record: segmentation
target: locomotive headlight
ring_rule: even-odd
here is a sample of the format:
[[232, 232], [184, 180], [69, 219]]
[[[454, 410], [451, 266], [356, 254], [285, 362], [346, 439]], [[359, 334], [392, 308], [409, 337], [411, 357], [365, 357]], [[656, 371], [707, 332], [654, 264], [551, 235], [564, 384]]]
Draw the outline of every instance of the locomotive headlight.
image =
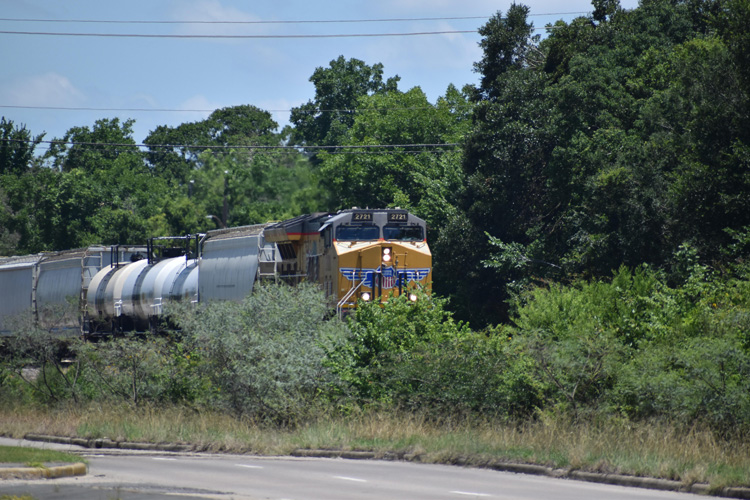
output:
[[410, 293], [408, 297], [411, 302], [416, 302], [418, 297], [417, 298], [417, 294], [412, 292], [413, 293]]
[[383, 247], [382, 252], [382, 261], [386, 263], [390, 262], [392, 258], [392, 249], [389, 247]]
[[371, 298], [371, 296], [369, 292], [364, 292], [363, 294], [362, 292], [361, 299], [364, 301], [369, 301]]

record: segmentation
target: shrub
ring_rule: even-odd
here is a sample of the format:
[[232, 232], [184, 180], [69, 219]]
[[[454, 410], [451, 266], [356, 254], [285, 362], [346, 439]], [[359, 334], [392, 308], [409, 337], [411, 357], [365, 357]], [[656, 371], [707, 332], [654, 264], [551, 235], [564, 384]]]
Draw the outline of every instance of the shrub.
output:
[[336, 319], [326, 320], [329, 312], [324, 297], [318, 286], [306, 284], [292, 287], [286, 285], [260, 284], [242, 303], [224, 302], [197, 305], [175, 305], [170, 312], [170, 318], [180, 328], [185, 350], [200, 356], [199, 369], [209, 382], [212, 390], [206, 397], [215, 405], [229, 409], [239, 415], [286, 425], [291, 424], [311, 414], [317, 404], [326, 403], [321, 399], [324, 393], [336, 380], [324, 362], [327, 351], [344, 337], [347, 327]]
[[383, 304], [376, 302], [360, 302], [353, 319], [349, 324], [350, 332], [346, 342], [337, 346], [328, 353], [329, 364], [337, 375], [353, 389], [353, 395], [358, 402], [389, 401], [392, 392], [388, 378], [388, 370], [381, 370], [382, 365], [397, 362], [399, 356], [410, 354], [416, 349], [430, 349], [430, 345], [438, 345], [458, 339], [471, 333], [466, 325], [454, 321], [450, 312], [445, 309], [446, 300], [417, 290], [417, 300], [412, 303], [405, 294], [397, 297], [391, 297]]
[[435, 343], [423, 343], [406, 352], [386, 355], [378, 366], [373, 369], [374, 376], [386, 385], [390, 399], [394, 405], [406, 410], [420, 413], [437, 420], [477, 416], [492, 419], [515, 419], [530, 416], [541, 403], [541, 390], [534, 383], [527, 357], [518, 355], [510, 341], [499, 335], [469, 334]]
[[[3, 370], [5, 374], [0, 374], [6, 381], [2, 384], [12, 388], [21, 397], [28, 397], [43, 403], [56, 403], [71, 399], [78, 402], [80, 395], [80, 364], [76, 361], [69, 365], [65, 357], [67, 346], [74, 346], [80, 341], [75, 338], [63, 338], [55, 323], [51, 321], [48, 329], [41, 328], [33, 319], [31, 313], [10, 319], [12, 335], [5, 340], [4, 347], [6, 354]], [[67, 308], [60, 308], [60, 319], [66, 314]], [[24, 386], [30, 393], [23, 396]], [[50, 317], [56, 316], [56, 311], [50, 311]]]

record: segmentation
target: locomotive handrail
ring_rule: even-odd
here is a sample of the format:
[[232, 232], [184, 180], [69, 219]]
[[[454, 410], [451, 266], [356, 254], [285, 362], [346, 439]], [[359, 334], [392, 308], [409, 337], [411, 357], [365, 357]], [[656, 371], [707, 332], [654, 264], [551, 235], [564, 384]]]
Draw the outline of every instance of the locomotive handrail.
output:
[[337, 314], [339, 319], [343, 319], [343, 307], [348, 301], [351, 297], [364, 283], [366, 278], [363, 278], [357, 285], [352, 287], [346, 295], [338, 302], [337, 307]]

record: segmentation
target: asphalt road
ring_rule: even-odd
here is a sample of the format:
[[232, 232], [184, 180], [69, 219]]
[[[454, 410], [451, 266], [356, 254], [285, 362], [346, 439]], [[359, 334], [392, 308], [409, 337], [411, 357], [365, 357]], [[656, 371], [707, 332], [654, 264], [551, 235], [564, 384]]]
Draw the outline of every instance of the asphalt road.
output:
[[[123, 500], [195, 498], [242, 499], [346, 500], [372, 499], [447, 500], [476, 499], [531, 500], [576, 500], [597, 499], [618, 500], [697, 499], [696, 495], [631, 488], [478, 469], [401, 462], [306, 458], [276, 458], [235, 455], [160, 454], [146, 452], [102, 453], [65, 446], [66, 450], [81, 453], [89, 462], [89, 473], [85, 477], [27, 481], [0, 481], [0, 495], [30, 495], [37, 499], [65, 500], [80, 499]], [[0, 438], [0, 444], [17, 444], [6, 441]]]

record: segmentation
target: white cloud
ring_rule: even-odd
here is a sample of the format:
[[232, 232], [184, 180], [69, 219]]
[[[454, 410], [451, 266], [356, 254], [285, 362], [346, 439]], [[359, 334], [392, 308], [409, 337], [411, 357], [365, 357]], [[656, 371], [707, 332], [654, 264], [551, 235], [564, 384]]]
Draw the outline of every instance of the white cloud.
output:
[[257, 16], [233, 7], [224, 6], [219, 0], [196, 0], [189, 2], [176, 2], [171, 16], [178, 21], [199, 21], [206, 22], [206, 24], [191, 24], [181, 25], [178, 29], [178, 34], [197, 35], [253, 35], [266, 33], [269, 25], [263, 24], [253, 24], [249, 25], [237, 24], [207, 24], [211, 22], [256, 22], [261, 20]]
[[192, 110], [213, 110], [225, 107], [225, 105], [217, 102], [211, 101], [203, 95], [198, 94], [190, 97], [181, 102], [176, 109], [185, 110], [187, 111], [184, 113], [180, 113], [180, 121], [184, 123], [185, 122], [200, 121], [205, 119], [210, 115], [212, 111], [189, 111]]
[[4, 102], [20, 106], [41, 106], [70, 107], [81, 106], [86, 100], [86, 96], [72, 84], [68, 78], [55, 72], [49, 72], [43, 74], [17, 79], [4, 86], [0, 87], [0, 94]]

